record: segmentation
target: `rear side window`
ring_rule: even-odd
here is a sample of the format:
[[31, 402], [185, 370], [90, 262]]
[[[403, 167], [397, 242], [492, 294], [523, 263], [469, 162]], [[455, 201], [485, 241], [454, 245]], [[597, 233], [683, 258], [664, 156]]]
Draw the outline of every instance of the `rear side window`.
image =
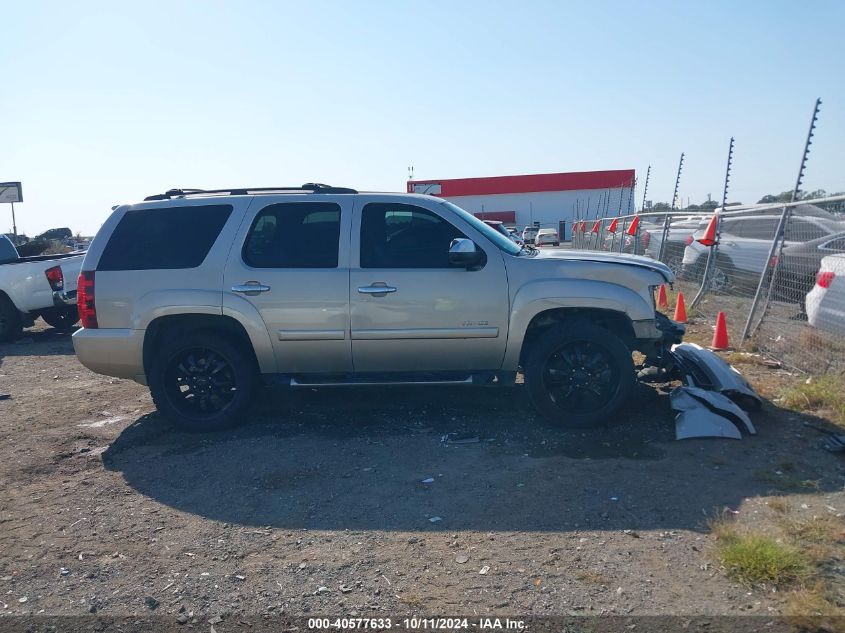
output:
[[829, 232], [814, 224], [800, 220], [793, 219], [785, 228], [784, 237], [785, 241], [798, 241], [800, 242], [818, 239], [827, 236]]
[[742, 220], [738, 220], [724, 219], [719, 231], [726, 233], [737, 236], [741, 234], [743, 222]]
[[777, 218], [747, 218], [743, 223], [740, 236], [744, 238], [752, 239], [773, 240], [779, 221]]
[[127, 212], [117, 225], [106, 246], [96, 269], [107, 271], [170, 269], [190, 269], [201, 265], [232, 211], [232, 205], [203, 205], [132, 210]]
[[243, 260], [247, 265], [257, 268], [337, 268], [338, 256], [341, 207], [334, 203], [309, 202], [305, 203], [281, 203], [267, 206], [257, 214], [243, 247]]
[[845, 251], [845, 237], [841, 237], [825, 243], [822, 247], [824, 250], [841, 251]]

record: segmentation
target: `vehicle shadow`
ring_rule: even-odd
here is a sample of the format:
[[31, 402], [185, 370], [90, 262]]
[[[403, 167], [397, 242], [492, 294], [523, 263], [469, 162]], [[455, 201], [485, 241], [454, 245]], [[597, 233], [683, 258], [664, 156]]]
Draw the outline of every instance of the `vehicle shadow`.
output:
[[[514, 531], [703, 529], [707, 516], [726, 507], [736, 508], [744, 498], [803, 491], [804, 482], [822, 490], [837, 489], [835, 458], [821, 450], [806, 450], [809, 440], [795, 436], [795, 424], [769, 404], [756, 418], [760, 435], [742, 440], [674, 440], [673, 416], [666, 395], [644, 386], [614, 426], [592, 431], [563, 430], [541, 421], [532, 413], [522, 389], [398, 388], [342, 388], [267, 395], [246, 425], [218, 434], [186, 434], [175, 429], [155, 414], [143, 416], [127, 427], [102, 455], [106, 469], [120, 472], [131, 487], [160, 503], [214, 520], [258, 526], [336, 530], [495, 530]], [[789, 459], [789, 477], [779, 481], [777, 473]], [[802, 442], [804, 458], [794, 442]]]
[[0, 344], [0, 364], [5, 357], [24, 356], [36, 356], [73, 355], [74, 351], [71, 336], [78, 328], [70, 332], [63, 332], [49, 327], [45, 329], [31, 329], [25, 330], [20, 338], [14, 341]]

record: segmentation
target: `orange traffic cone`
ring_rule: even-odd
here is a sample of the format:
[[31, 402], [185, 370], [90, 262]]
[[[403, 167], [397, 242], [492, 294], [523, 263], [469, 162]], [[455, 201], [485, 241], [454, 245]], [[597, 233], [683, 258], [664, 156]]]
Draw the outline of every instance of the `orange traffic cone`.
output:
[[600, 231], [601, 221], [597, 219], [591, 231], [593, 233], [597, 233]]
[[669, 307], [666, 291], [665, 284], [661, 284], [659, 288], [657, 302], [657, 307], [660, 309], [668, 308]]
[[683, 293], [679, 292], [678, 294], [675, 312], [674, 315], [674, 321], [681, 323], [687, 323], [687, 316], [685, 306], [685, 301]]
[[716, 326], [711, 344], [711, 348], [715, 350], [725, 350], [729, 348], [729, 341], [726, 323], [725, 313], [721, 311], [717, 314]]
[[718, 213], [714, 213], [707, 227], [703, 236], [696, 241], [705, 246], [713, 246], [716, 242], [716, 234], [718, 221]]
[[630, 225], [626, 231], [629, 236], [633, 236], [637, 234], [638, 227], [639, 221], [639, 216], [635, 216]]
[[614, 233], [617, 231], [618, 219], [619, 218], [614, 218], [610, 224], [607, 230], [610, 233]]

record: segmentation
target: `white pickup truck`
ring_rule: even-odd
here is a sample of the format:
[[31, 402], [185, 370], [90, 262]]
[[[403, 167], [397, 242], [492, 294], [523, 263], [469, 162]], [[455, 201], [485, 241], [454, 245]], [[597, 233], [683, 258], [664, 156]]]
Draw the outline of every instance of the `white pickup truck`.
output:
[[20, 257], [13, 243], [5, 235], [0, 235], [0, 342], [10, 341], [18, 337], [24, 327], [31, 326], [39, 315], [50, 325], [61, 330], [69, 330], [77, 323], [76, 291], [77, 279], [85, 253], [73, 253], [42, 256]]

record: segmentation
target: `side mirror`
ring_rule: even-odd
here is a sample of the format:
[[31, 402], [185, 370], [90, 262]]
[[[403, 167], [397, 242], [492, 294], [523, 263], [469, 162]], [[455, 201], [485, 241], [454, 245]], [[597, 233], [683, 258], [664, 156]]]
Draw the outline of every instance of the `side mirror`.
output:
[[480, 268], [484, 261], [485, 257], [484, 251], [480, 249], [472, 240], [464, 238], [459, 238], [452, 240], [449, 249], [449, 264], [456, 267], [462, 267], [468, 270], [476, 270]]

